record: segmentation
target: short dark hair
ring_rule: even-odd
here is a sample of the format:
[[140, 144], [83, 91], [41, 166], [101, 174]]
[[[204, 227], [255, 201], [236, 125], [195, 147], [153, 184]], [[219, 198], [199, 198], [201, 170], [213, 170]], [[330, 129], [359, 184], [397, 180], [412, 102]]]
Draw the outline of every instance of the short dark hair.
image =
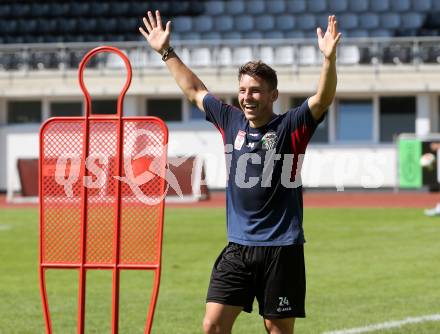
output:
[[277, 78], [276, 71], [262, 61], [258, 60], [259, 61], [250, 61], [240, 67], [238, 75], [238, 80], [240, 80], [243, 75], [246, 74], [253, 77], [256, 76], [262, 79], [267, 82], [271, 90], [276, 89], [278, 81]]

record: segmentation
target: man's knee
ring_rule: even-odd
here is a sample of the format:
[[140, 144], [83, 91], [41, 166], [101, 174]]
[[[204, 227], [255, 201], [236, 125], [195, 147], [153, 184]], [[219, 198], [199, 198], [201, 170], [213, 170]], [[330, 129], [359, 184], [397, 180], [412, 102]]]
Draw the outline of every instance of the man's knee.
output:
[[228, 329], [223, 327], [220, 323], [218, 323], [207, 317], [205, 317], [203, 321], [203, 329], [205, 334], [225, 334], [230, 333], [230, 329], [229, 331]]
[[265, 319], [264, 322], [267, 333], [272, 334], [293, 334], [294, 332], [294, 327], [295, 319], [293, 318], [289, 318], [285, 319], [271, 319], [273, 320]]

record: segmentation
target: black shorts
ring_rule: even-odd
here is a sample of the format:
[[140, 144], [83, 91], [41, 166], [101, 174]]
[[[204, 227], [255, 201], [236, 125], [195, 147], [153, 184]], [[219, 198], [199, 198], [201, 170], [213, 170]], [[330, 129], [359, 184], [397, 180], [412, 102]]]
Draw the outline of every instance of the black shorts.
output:
[[259, 313], [265, 318], [305, 318], [305, 300], [306, 286], [303, 245], [279, 246], [245, 246], [234, 243], [229, 243], [220, 254], [215, 263], [213, 268], [207, 296], [207, 302], [214, 302], [227, 305], [238, 306], [243, 306], [245, 312], [251, 312], [255, 296], [259, 304]]

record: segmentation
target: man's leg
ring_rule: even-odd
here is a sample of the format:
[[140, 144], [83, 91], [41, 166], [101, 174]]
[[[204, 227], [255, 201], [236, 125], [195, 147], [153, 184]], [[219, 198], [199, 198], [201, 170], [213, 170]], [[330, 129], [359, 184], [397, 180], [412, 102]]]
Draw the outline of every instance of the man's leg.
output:
[[204, 333], [209, 334], [230, 334], [234, 323], [239, 313], [243, 310], [243, 306], [237, 306], [225, 305], [217, 303], [211, 302], [207, 302], [206, 305], [205, 318], [204, 316], [203, 325]]
[[295, 318], [286, 318], [282, 319], [264, 319], [264, 324], [268, 334], [293, 334], [294, 332], [294, 328]]

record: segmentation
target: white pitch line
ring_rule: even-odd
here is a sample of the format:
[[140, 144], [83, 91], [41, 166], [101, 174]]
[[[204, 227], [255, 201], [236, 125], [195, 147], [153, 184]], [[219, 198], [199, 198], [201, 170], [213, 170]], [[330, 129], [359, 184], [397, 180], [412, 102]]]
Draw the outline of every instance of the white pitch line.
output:
[[335, 331], [325, 332], [322, 334], [357, 334], [371, 332], [385, 329], [398, 328], [408, 324], [412, 324], [433, 321], [440, 321], [440, 314], [432, 314], [434, 315], [429, 315], [417, 317], [409, 317], [402, 320], [391, 321], [382, 323], [374, 324], [368, 326], [349, 329], [344, 329]]

